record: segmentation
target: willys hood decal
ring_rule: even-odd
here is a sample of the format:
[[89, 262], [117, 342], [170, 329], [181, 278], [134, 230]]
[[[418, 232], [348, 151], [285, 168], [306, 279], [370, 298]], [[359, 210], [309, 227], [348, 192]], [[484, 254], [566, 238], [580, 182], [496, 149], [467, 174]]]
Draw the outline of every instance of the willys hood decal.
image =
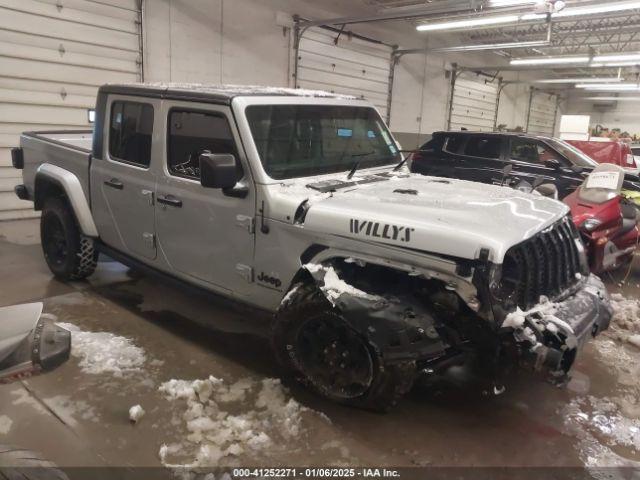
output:
[[491, 261], [501, 263], [508, 249], [550, 226], [568, 213], [568, 207], [560, 202], [537, 195], [527, 194], [508, 188], [465, 181], [405, 174], [378, 181], [345, 187], [331, 193], [321, 193], [308, 187], [298, 182], [269, 187], [276, 209], [296, 206], [308, 199], [309, 207], [304, 223], [304, 228], [321, 233], [337, 235], [462, 258], [475, 259], [483, 248], [489, 249]]

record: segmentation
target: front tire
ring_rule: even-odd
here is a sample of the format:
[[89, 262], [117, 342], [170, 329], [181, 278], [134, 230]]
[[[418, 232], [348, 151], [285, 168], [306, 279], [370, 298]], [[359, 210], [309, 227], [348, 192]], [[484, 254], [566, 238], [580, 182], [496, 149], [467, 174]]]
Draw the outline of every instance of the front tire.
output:
[[336, 402], [360, 408], [385, 412], [395, 405], [412, 387], [416, 372], [415, 361], [388, 363], [365, 337], [351, 327], [347, 321], [327, 300], [314, 283], [301, 283], [294, 286], [294, 290], [281, 307], [275, 319], [272, 335], [273, 347], [277, 358], [287, 374], [322, 396]]
[[77, 223], [73, 213], [68, 205], [62, 198], [51, 198], [46, 201], [42, 211], [40, 224], [41, 242], [46, 263], [53, 274], [63, 280], [77, 280], [86, 278], [94, 272], [97, 265], [98, 253], [94, 247], [93, 239], [82, 234]]

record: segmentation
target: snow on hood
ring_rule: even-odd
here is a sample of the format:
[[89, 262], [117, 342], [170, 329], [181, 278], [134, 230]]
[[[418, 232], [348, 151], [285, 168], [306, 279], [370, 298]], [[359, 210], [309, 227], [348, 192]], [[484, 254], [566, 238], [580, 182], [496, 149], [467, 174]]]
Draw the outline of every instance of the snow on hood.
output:
[[[537, 195], [528, 194], [504, 187], [451, 179], [404, 174], [388, 179], [341, 188], [333, 193], [322, 193], [306, 186], [314, 181], [332, 179], [345, 180], [345, 175], [300, 179], [268, 187], [272, 200], [271, 218], [292, 222], [294, 212], [303, 201], [307, 200], [310, 207], [304, 223], [306, 229], [373, 242], [471, 259], [477, 258], [481, 248], [488, 248], [492, 262], [501, 263], [508, 249], [525, 240], [559, 220], [569, 212], [569, 208], [560, 202]], [[352, 180], [361, 180], [372, 173], [363, 173]]]

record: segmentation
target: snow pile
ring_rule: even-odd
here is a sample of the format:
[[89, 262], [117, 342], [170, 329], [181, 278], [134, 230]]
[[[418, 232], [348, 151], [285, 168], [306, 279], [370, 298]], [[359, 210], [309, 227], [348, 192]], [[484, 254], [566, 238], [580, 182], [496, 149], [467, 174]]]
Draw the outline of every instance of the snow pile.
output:
[[135, 405], [129, 409], [129, 418], [131, 422], [136, 423], [144, 416], [146, 412], [145, 411], [140, 405]]
[[336, 301], [341, 295], [346, 294], [356, 297], [364, 298], [374, 301], [380, 300], [379, 296], [371, 295], [345, 282], [344, 280], [340, 279], [335, 269], [331, 266], [326, 267], [318, 264], [307, 264], [303, 267], [313, 274], [324, 271], [324, 285], [320, 288], [325, 294], [328, 300], [334, 305]]
[[7, 416], [5, 415], [1, 415], [0, 418], [0, 434], [3, 435], [7, 434], [10, 430], [13, 423], [11, 419]]
[[[228, 385], [221, 379], [212, 376], [207, 379], [191, 381], [173, 379], [161, 385], [159, 389], [169, 401], [181, 403], [185, 407], [176, 423], [183, 423], [187, 431], [186, 442], [162, 446], [158, 454], [164, 466], [194, 468], [220, 465], [224, 459], [231, 463], [235, 458], [245, 455], [254, 457], [262, 453], [268, 456], [269, 451], [279, 448], [285, 441], [295, 439], [302, 433], [303, 412], [311, 411], [288, 396], [287, 391], [276, 378], [259, 381], [246, 378]], [[169, 457], [189, 458], [187, 464], [171, 463]]]
[[620, 341], [627, 342], [639, 348], [640, 348], [640, 300], [629, 299], [620, 294], [611, 295], [613, 311], [612, 326], [611, 336]]
[[72, 340], [71, 354], [81, 359], [79, 365], [84, 373], [99, 374], [108, 373], [118, 377], [140, 371], [146, 360], [146, 356], [143, 349], [134, 345], [130, 339], [107, 332], [87, 332], [80, 330], [76, 325], [65, 323], [58, 323], [59, 326], [71, 332]]
[[618, 404], [620, 400], [615, 401], [607, 398], [600, 399], [592, 396], [574, 399], [562, 412], [565, 419], [565, 427], [568, 432], [578, 438], [580, 449], [579, 453], [587, 467], [635, 466], [637, 468], [640, 464], [626, 459], [614, 452], [621, 447], [640, 453], [640, 420], [627, 417], [621, 412]]

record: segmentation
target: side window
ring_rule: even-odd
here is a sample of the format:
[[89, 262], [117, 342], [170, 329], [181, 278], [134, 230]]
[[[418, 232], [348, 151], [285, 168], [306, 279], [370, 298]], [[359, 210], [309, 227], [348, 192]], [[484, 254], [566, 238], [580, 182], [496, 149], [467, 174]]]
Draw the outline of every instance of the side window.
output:
[[500, 159], [501, 138], [497, 136], [473, 136], [468, 141], [464, 149], [464, 155], [479, 157], [493, 159]]
[[[232, 154], [238, 158], [235, 142], [226, 116], [221, 114], [179, 110], [170, 110], [169, 118], [168, 147], [168, 169], [171, 175], [200, 180], [199, 158], [202, 153], [225, 154]], [[241, 166], [238, 161], [238, 179], [242, 178], [243, 174]]]
[[124, 101], [117, 101], [112, 103], [111, 112], [111, 118], [109, 132], [109, 155], [114, 160], [121, 161], [144, 167], [149, 167], [151, 156], [151, 142], [153, 130], [154, 112], [152, 105], [143, 103]]
[[446, 139], [446, 143], [443, 149], [450, 153], [457, 154], [461, 153], [461, 150], [464, 145], [466, 141], [466, 136], [462, 135], [454, 135], [456, 136], [451, 136]]
[[511, 142], [510, 158], [513, 160], [525, 162], [529, 163], [544, 164], [545, 161], [559, 157], [555, 152], [543, 144], [534, 140], [525, 138], [514, 138]]

